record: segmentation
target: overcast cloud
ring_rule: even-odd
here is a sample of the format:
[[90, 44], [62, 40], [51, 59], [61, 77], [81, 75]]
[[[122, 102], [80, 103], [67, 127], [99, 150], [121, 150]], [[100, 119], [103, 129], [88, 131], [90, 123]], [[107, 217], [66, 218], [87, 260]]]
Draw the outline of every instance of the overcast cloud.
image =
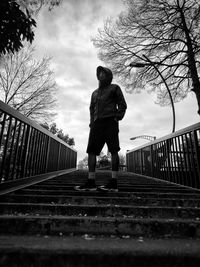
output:
[[[103, 26], [103, 23], [108, 16], [116, 17], [124, 8], [123, 2], [119, 0], [63, 0], [62, 5], [50, 12], [46, 10], [42, 10], [38, 17], [34, 43], [37, 57], [41, 57], [47, 55], [52, 57], [52, 69], [54, 70], [57, 84], [59, 88], [57, 94], [58, 102], [58, 106], [56, 122], [58, 126], [75, 139], [75, 148], [78, 152], [78, 161], [86, 156], [86, 149], [89, 130], [89, 106], [91, 94], [97, 87], [96, 71], [96, 67], [103, 64], [97, 57], [97, 50], [92, 46], [91, 37], [97, 34], [98, 28]], [[130, 137], [146, 134], [161, 137], [170, 133], [172, 129], [172, 114], [171, 107], [161, 107], [154, 104], [155, 96], [146, 93], [138, 94], [129, 94], [125, 92], [125, 88], [121, 87], [128, 105], [127, 112], [123, 120], [120, 124], [120, 135], [121, 151], [124, 155], [127, 150], [132, 149], [137, 146], [145, 143], [147, 140], [138, 139], [135, 141], [130, 141]], [[197, 114], [197, 104], [194, 94], [190, 94], [187, 99], [182, 102], [175, 105], [176, 113], [176, 130], [186, 127], [199, 121], [199, 117]], [[113, 82], [116, 83], [115, 76]], [[106, 147], [104, 151], [106, 154]]]

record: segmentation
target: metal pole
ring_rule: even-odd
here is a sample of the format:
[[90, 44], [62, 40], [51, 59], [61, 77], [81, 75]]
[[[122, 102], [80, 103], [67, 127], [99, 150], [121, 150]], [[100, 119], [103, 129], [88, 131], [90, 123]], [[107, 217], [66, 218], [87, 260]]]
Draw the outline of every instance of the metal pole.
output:
[[146, 59], [150, 64], [152, 66], [153, 66], [160, 76], [163, 81], [165, 85], [169, 95], [172, 108], [173, 117], [173, 121], [172, 134], [175, 130], [175, 110], [173, 101], [171, 93], [169, 88], [162, 74], [152, 61], [145, 55], [143, 55], [144, 59], [145, 57]]

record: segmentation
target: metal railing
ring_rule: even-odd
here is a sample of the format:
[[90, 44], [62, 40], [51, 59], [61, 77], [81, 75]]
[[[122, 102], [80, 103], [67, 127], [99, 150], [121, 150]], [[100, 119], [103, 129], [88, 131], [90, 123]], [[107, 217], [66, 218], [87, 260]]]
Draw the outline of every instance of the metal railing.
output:
[[175, 132], [176, 133], [171, 134], [129, 151], [127, 151], [126, 156], [127, 171], [149, 176], [164, 180], [183, 185], [195, 188], [200, 188], [200, 122], [191, 126]]
[[68, 145], [56, 136], [42, 127], [21, 114], [1, 101], [0, 102], [0, 182], [9, 181], [18, 179], [61, 170], [74, 168], [76, 167], [77, 151]]

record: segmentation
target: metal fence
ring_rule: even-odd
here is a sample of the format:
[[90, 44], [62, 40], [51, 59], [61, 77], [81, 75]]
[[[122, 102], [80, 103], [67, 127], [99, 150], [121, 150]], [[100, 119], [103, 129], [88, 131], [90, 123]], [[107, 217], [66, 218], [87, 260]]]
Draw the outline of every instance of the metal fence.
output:
[[191, 126], [178, 131], [174, 133], [169, 135], [127, 152], [126, 156], [127, 168], [128, 171], [157, 178], [168, 181], [187, 186], [196, 188], [200, 188], [200, 122]]
[[77, 153], [75, 150], [60, 139], [42, 127], [21, 114], [1, 101], [0, 102], [0, 182], [13, 180], [61, 170], [74, 168], [76, 167]]

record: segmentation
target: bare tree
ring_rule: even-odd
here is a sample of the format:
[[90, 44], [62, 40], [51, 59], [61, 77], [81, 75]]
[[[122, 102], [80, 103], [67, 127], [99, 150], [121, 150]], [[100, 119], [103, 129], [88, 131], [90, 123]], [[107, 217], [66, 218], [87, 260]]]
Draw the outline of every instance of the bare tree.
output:
[[[110, 19], [104, 24], [104, 28], [99, 30], [98, 35], [93, 38], [93, 43], [99, 50], [99, 56], [113, 71], [119, 78], [121, 82], [125, 85], [128, 92], [137, 91], [147, 88], [149, 92], [156, 91], [158, 98], [157, 103], [163, 105], [170, 104], [169, 95], [166, 90], [164, 83], [156, 69], [157, 68], [167, 83], [174, 101], [177, 102], [186, 97], [189, 92], [193, 91], [196, 95], [199, 108], [198, 112], [200, 115], [200, 82], [198, 77], [200, 66], [199, 56], [200, 54], [200, 34], [199, 30], [200, 24], [200, 2], [197, 0], [125, 0], [127, 7], [127, 11], [120, 14], [116, 21]], [[133, 71], [130, 68], [130, 63], [142, 63], [143, 68], [138, 68]]]
[[35, 15], [39, 13], [39, 12], [43, 6], [47, 6], [49, 11], [51, 11], [55, 6], [59, 6], [62, 1], [63, 0], [16, 0], [16, 2], [20, 5], [23, 10], [27, 10], [26, 9], [30, 12], [31, 15]]
[[42, 122], [48, 120], [56, 115], [55, 110], [56, 105], [55, 92], [57, 88], [54, 78], [54, 73], [50, 69], [50, 57], [44, 57], [40, 60], [35, 60], [33, 56], [34, 48], [30, 46], [27, 46], [15, 54], [7, 54], [1, 58], [0, 69], [0, 99], [26, 116], [38, 122]]

